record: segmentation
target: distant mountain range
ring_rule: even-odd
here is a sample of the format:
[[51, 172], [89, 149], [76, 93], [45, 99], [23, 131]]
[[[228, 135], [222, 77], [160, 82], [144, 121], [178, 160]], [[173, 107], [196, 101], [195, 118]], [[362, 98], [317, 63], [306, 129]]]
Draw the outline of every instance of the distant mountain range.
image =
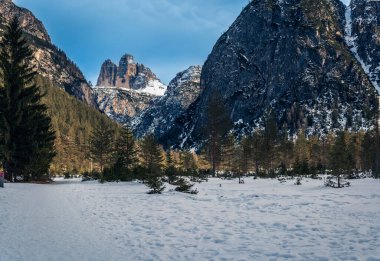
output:
[[132, 55], [124, 55], [117, 65], [110, 60], [103, 62], [96, 86], [91, 88], [79, 69], [63, 52], [53, 45], [43, 25], [28, 10], [15, 6], [10, 0], [1, 0], [0, 5], [0, 22], [3, 24], [16, 14], [22, 20], [27, 34], [36, 52], [35, 62], [40, 73], [86, 104], [95, 107], [115, 121], [132, 128], [137, 137], [152, 133], [166, 146], [189, 148], [201, 146], [205, 140], [204, 127], [207, 120], [206, 112], [210, 96], [217, 92], [222, 96], [224, 105], [234, 124], [231, 131], [238, 135], [243, 135], [263, 126], [264, 119], [270, 115], [275, 115], [279, 127], [291, 134], [303, 129], [309, 134], [323, 135], [331, 131], [368, 129], [373, 127], [376, 121], [378, 106], [377, 97], [380, 90], [380, 1], [352, 0], [348, 7], [338, 0], [252, 0], [226, 32], [219, 38], [203, 66], [192, 66], [177, 75], [167, 88], [149, 68], [136, 62]]

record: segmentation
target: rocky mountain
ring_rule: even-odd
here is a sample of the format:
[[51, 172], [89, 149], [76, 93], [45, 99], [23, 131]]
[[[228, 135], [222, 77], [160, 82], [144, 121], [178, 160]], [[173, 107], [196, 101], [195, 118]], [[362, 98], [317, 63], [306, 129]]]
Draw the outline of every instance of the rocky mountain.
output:
[[169, 83], [165, 96], [155, 100], [152, 105], [138, 116], [133, 118], [130, 124], [136, 136], [141, 137], [149, 133], [154, 133], [156, 137], [160, 138], [167, 133], [170, 128], [175, 124], [175, 120], [182, 115], [197, 98], [198, 98], [201, 91], [200, 84], [201, 66], [192, 66], [187, 69], [177, 74], [175, 78]]
[[[210, 96], [217, 92], [223, 97], [225, 107], [235, 125], [234, 130], [237, 134], [246, 133], [257, 127], [262, 127], [264, 118], [269, 114], [275, 115], [279, 127], [293, 133], [302, 128], [309, 133], [323, 134], [333, 130], [349, 129], [356, 130], [373, 126], [377, 108], [376, 91], [366, 71], [344, 39], [352, 36], [350, 32], [347, 36], [346, 19], [346, 7], [339, 0], [252, 0], [229, 29], [217, 42], [203, 67], [201, 78], [202, 94], [176, 122], [172, 128], [160, 140], [167, 145], [193, 147], [205, 140], [204, 127], [207, 120], [206, 110]], [[365, 38], [374, 36], [370, 41], [376, 47], [372, 50], [378, 54], [376, 34], [366, 31], [370, 26], [370, 30], [377, 30], [372, 24], [367, 28], [361, 19], [360, 9], [362, 5], [368, 21], [378, 16], [377, 1], [354, 0], [352, 5], [353, 27], [352, 33], [357, 35], [357, 53], [364, 58], [369, 52], [371, 58], [375, 56]], [[370, 69], [375, 71], [376, 62]]]
[[353, 0], [347, 8], [345, 17], [347, 22], [346, 25], [346, 41], [355, 57], [361, 64], [366, 73], [368, 74], [372, 83], [380, 94], [380, 80], [379, 76], [380, 70], [380, 1], [368, 0]]
[[102, 64], [96, 87], [93, 90], [96, 102], [100, 110], [106, 113], [112, 119], [120, 123], [128, 125], [133, 118], [152, 105], [154, 100], [164, 95], [167, 87], [162, 83], [150, 69], [142, 64], [135, 63], [133, 56], [127, 54], [122, 56], [118, 66], [108, 59]]
[[13, 17], [18, 17], [25, 31], [25, 35], [28, 39], [35, 54], [34, 63], [40, 75], [50, 79], [53, 83], [62, 88], [63, 88], [70, 94], [90, 105], [95, 106], [94, 100], [92, 94], [91, 89], [85, 78], [79, 68], [68, 58], [64, 52], [52, 44], [50, 37], [41, 21], [39, 21], [29, 10], [17, 6], [10, 0], [0, 0], [0, 36], [5, 28], [5, 24], [9, 23]]
[[133, 55], [126, 54], [121, 57], [118, 66], [108, 59], [102, 64], [96, 87], [113, 87], [119, 89], [124, 89], [131, 90], [142, 93], [146, 93], [158, 96], [163, 96], [166, 90], [166, 87], [149, 68], [144, 66], [143, 64], [135, 63]]

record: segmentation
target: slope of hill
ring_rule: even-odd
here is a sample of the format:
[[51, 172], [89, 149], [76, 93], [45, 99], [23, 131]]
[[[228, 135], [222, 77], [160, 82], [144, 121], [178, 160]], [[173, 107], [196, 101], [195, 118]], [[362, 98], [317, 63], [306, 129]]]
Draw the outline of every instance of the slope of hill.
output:
[[10, 21], [14, 17], [18, 17], [34, 52], [35, 59], [32, 61], [41, 75], [51, 80], [56, 86], [64, 89], [70, 94], [91, 106], [96, 106], [90, 86], [80, 70], [73, 61], [68, 58], [65, 53], [52, 43], [49, 35], [41, 21], [36, 18], [29, 10], [17, 6], [10, 0], [0, 0], [0, 36], [4, 29], [4, 25]]
[[61, 174], [66, 171], [77, 173], [91, 170], [91, 162], [88, 155], [89, 139], [94, 127], [99, 124], [112, 126], [116, 131], [120, 128], [117, 124], [113, 122], [105, 115], [101, 113], [96, 109], [88, 106], [54, 85], [50, 80], [42, 77], [37, 77], [37, 83], [41, 88], [42, 92], [46, 94], [43, 101], [46, 103], [49, 109], [49, 114], [52, 119], [52, 124], [57, 136], [56, 145], [57, 155], [54, 160], [51, 168], [52, 174]]
[[304, 128], [308, 134], [322, 134], [343, 129], [355, 130], [371, 128], [375, 121], [377, 107], [376, 90], [359, 62], [351, 52], [344, 39], [345, 29], [345, 7], [339, 0], [287, 0], [255, 0], [250, 2], [227, 32], [223, 34], [217, 42], [203, 67], [201, 78], [201, 87], [203, 91], [199, 99], [191, 106], [187, 113], [166, 135], [166, 144], [178, 146], [185, 140], [184, 147], [191, 147], [206, 140], [203, 131], [207, 118], [206, 109], [211, 95], [217, 91], [221, 94], [227, 111], [235, 125], [233, 131], [241, 135], [263, 125], [263, 119], [270, 113], [276, 115], [278, 126], [292, 133]]

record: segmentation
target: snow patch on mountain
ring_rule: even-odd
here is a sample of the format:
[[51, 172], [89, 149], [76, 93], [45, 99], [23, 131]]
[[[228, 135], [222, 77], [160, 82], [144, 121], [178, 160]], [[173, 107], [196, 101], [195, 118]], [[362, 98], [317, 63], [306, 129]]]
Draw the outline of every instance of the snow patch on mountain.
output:
[[162, 83], [158, 80], [149, 80], [145, 88], [140, 89], [136, 90], [135, 91], [139, 93], [144, 93], [151, 94], [157, 96], [162, 96], [165, 94], [167, 87], [167, 86]]
[[[371, 82], [376, 89], [379, 95], [380, 94], [379, 77], [380, 66], [373, 69], [371, 65], [366, 63], [360, 56], [358, 52], [358, 46], [356, 42], [357, 36], [352, 33], [353, 22], [352, 17], [352, 6], [351, 4], [346, 7], [345, 18], [346, 22], [345, 27], [345, 39], [346, 43], [350, 49], [350, 50], [360, 64], [364, 71], [368, 76]], [[372, 16], [365, 19], [359, 18], [362, 23], [369, 23], [373, 22], [377, 18]], [[375, 0], [369, 0], [366, 2], [379, 2], [379, 0], [373, 1]], [[367, 58], [371, 61], [373, 59], [370, 57]]]

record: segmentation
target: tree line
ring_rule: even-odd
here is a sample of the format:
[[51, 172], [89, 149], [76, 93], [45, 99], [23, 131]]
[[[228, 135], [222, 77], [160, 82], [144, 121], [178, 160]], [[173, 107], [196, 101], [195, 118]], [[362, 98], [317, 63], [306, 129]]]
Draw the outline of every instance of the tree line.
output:
[[222, 173], [233, 175], [238, 177], [252, 173], [258, 176], [267, 177], [274, 177], [280, 175], [314, 175], [325, 173], [334, 174], [338, 179], [338, 187], [342, 174], [353, 177], [360, 172], [372, 172], [374, 177], [380, 178], [380, 157], [379, 128], [377, 124], [373, 130], [355, 132], [347, 131], [332, 132], [326, 135], [308, 135], [302, 130], [296, 135], [290, 136], [287, 129], [281, 130], [277, 124], [275, 115], [269, 113], [264, 121], [262, 128], [258, 128], [251, 133], [237, 139], [233, 133], [228, 134], [232, 127], [232, 123], [225, 107], [221, 96], [217, 93], [213, 93], [210, 98], [207, 113], [208, 120], [205, 130], [206, 142], [201, 154], [208, 162], [212, 174]]
[[51, 171], [61, 172], [75, 165], [81, 168], [71, 170], [84, 173], [85, 177], [98, 178], [102, 181], [127, 181], [138, 179], [150, 185], [152, 193], [161, 193], [164, 181], [177, 185], [177, 189], [192, 192], [189, 180], [198, 181], [204, 179], [209, 175], [222, 175], [238, 177], [253, 174], [257, 176], [270, 177], [281, 175], [316, 175], [320, 173], [330, 173], [338, 177], [338, 183], [341, 175], [353, 175], [362, 171], [373, 172], [374, 177], [379, 177], [380, 168], [379, 137], [379, 130], [378, 126], [373, 130], [358, 132], [343, 131], [322, 136], [308, 136], [302, 131], [296, 136], [289, 136], [287, 131], [279, 129], [274, 115], [269, 114], [262, 127], [243, 137], [237, 137], [228, 131], [233, 127], [222, 98], [217, 92], [211, 95], [206, 113], [207, 117], [204, 133], [206, 138], [201, 151], [195, 152], [172, 150], [164, 151], [152, 135], [148, 135], [138, 142], [130, 130], [111, 123], [105, 116], [94, 118], [93, 110], [87, 109], [75, 114], [73, 109], [61, 115], [62, 107], [69, 107], [75, 103], [61, 103], [70, 99], [63, 99], [59, 92], [51, 92], [54, 87], [40, 88], [47, 85], [43, 78], [37, 76], [31, 62], [33, 54], [24, 38], [18, 20], [14, 19], [6, 30], [1, 43], [0, 62], [1, 79], [0, 94], [0, 159], [8, 179], [13, 181], [19, 176], [25, 181], [48, 178]]
[[178, 191], [189, 193], [196, 193], [191, 189], [193, 185], [184, 176], [191, 177], [194, 182], [195, 177], [199, 176], [198, 171], [197, 159], [195, 154], [190, 152], [170, 151], [165, 152], [163, 148], [158, 143], [152, 134], [146, 135], [143, 139], [139, 140], [135, 139], [131, 130], [127, 128], [123, 128], [117, 132], [111, 127], [104, 125], [97, 125], [92, 134], [90, 140], [89, 156], [93, 160], [94, 166], [94, 171], [84, 173], [84, 179], [98, 179], [102, 182], [108, 182], [140, 180], [152, 189], [150, 193], [154, 194], [163, 192], [165, 181], [172, 185], [176, 185]]

